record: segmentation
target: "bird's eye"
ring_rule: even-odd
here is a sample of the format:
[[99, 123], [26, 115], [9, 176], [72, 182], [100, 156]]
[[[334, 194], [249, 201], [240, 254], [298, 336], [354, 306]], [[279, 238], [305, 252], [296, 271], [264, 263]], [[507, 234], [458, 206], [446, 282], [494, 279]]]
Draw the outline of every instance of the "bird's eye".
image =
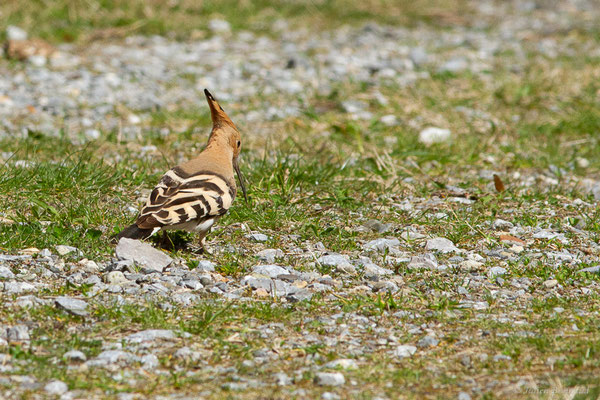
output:
[[241, 145], [241, 141], [237, 141], [237, 147], [239, 148]]

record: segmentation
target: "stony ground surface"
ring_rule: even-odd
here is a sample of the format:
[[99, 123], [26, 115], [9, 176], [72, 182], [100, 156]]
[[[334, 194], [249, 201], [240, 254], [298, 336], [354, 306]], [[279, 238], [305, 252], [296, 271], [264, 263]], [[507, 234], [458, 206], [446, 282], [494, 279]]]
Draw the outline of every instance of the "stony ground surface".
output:
[[[0, 278], [1, 282], [0, 397], [82, 399], [341, 398], [598, 398], [600, 361], [600, 199], [599, 160], [600, 44], [597, 25], [600, 9], [595, 2], [484, 2], [471, 3], [468, 25], [460, 14], [437, 16], [451, 22], [439, 28], [424, 23], [411, 27], [370, 24], [315, 31], [276, 20], [268, 35], [231, 29], [226, 20], [212, 19], [204, 38], [182, 41], [143, 36], [81, 44], [57, 44], [53, 55], [0, 61], [0, 132], [3, 148]], [[237, 200], [231, 214], [210, 238], [213, 255], [196, 255], [190, 246], [170, 253], [137, 241], [108, 242], [112, 232], [134, 219], [138, 204], [165, 168], [191, 155], [204, 142], [209, 120], [201, 92], [208, 87], [242, 128], [252, 202]], [[92, 159], [72, 156], [87, 151]]]

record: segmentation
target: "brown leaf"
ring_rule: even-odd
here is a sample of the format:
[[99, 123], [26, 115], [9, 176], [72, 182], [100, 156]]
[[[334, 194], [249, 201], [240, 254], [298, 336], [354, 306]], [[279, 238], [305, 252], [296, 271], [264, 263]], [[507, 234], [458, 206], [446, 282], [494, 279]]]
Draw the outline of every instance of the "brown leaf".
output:
[[522, 245], [526, 245], [526, 242], [523, 240], [514, 236], [505, 234], [501, 234], [499, 237], [500, 241], [506, 242], [510, 242], [515, 243]]
[[493, 177], [495, 188], [498, 192], [502, 192], [505, 191], [505, 187], [502, 181], [498, 175], [494, 173]]

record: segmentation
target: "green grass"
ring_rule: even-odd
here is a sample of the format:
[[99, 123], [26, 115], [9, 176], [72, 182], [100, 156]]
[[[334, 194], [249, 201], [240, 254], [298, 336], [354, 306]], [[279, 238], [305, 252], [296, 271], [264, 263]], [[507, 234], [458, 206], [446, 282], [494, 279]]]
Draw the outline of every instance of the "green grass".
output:
[[[7, 25], [18, 25], [35, 35], [56, 42], [68, 42], [121, 37], [128, 34], [163, 35], [173, 35], [181, 40], [207, 35], [208, 21], [213, 18], [225, 18], [235, 30], [249, 30], [261, 33], [278, 34], [272, 30], [273, 22], [284, 18], [292, 27], [310, 24], [313, 29], [325, 30], [336, 26], [376, 21], [394, 25], [399, 24], [435, 23], [450, 24], [467, 24], [469, 19], [463, 18], [470, 9], [465, 1], [460, 2], [421, 0], [416, 2], [402, 1], [372, 0], [361, 2], [346, 0], [327, 0], [323, 1], [297, 0], [293, 1], [273, 0], [236, 1], [232, 0], [216, 1], [175, 0], [166, 3], [158, 0], [79, 0], [73, 1], [55, 0], [49, 1], [37, 0], [26, 2], [7, 0], [0, 5], [0, 12], [5, 16], [0, 23], [0, 31], [4, 32]], [[440, 11], [444, 13], [446, 20], [435, 18]]]
[[[550, 62], [533, 50], [518, 73], [511, 69], [516, 54], [504, 54], [506, 65], [497, 65], [483, 77], [468, 73], [431, 73], [431, 77], [404, 88], [386, 84], [379, 88], [389, 104], [368, 103], [373, 120], [355, 121], [342, 111], [341, 101], [369, 93], [370, 86], [359, 82], [339, 83], [329, 96], [316, 95], [301, 106], [301, 115], [260, 126], [242, 126], [244, 144], [242, 169], [249, 184], [249, 203], [239, 198], [207, 240], [225, 250], [211, 258], [224, 278], [239, 279], [258, 263], [254, 254], [263, 248], [306, 249], [320, 241], [329, 250], [347, 254], [361, 249], [363, 243], [383, 235], [357, 229], [369, 218], [392, 224], [395, 230], [382, 236], [398, 236], [410, 226], [427, 235], [449, 237], [458, 247], [480, 253], [487, 249], [504, 250], [516, 260], [491, 258], [477, 274], [497, 265], [508, 269], [502, 280], [484, 278], [471, 287], [473, 273], [454, 266], [444, 271], [410, 270], [392, 254], [372, 254], [373, 262], [394, 270], [400, 291], [394, 294], [353, 291], [362, 277], [331, 294], [315, 294], [311, 301], [291, 305], [280, 299], [225, 302], [209, 295], [188, 309], [156, 298], [120, 305], [104, 301], [104, 293], [89, 299], [90, 317], [75, 317], [48, 305], [19, 310], [0, 306], [0, 317], [5, 325], [31, 324], [32, 346], [11, 345], [1, 350], [17, 360], [15, 374], [36, 376], [39, 380], [62, 379], [73, 389], [86, 389], [99, 397], [114, 398], [120, 392], [137, 392], [144, 396], [212, 392], [207, 398], [252, 398], [257, 389], [233, 391], [220, 386], [233, 380], [230, 374], [216, 374], [209, 367], [236, 367], [238, 376], [270, 383], [260, 394], [272, 398], [290, 397], [289, 388], [277, 388], [272, 375], [282, 371], [295, 378], [294, 386], [317, 398], [325, 391], [336, 391], [343, 398], [397, 397], [400, 390], [413, 398], [447, 398], [472, 389], [469, 377], [481, 388], [481, 399], [504, 398], [495, 392], [494, 382], [507, 386], [530, 376], [539, 386], [538, 392], [517, 392], [518, 398], [549, 398], [570, 388], [586, 388], [575, 399], [598, 398], [600, 299], [597, 292], [600, 275], [577, 271], [596, 264], [597, 253], [588, 243], [600, 240], [600, 209], [572, 204], [575, 199], [593, 203], [593, 195], [574, 185], [574, 179], [599, 178], [600, 158], [597, 58], [573, 56]], [[61, 132], [58, 137], [31, 131], [24, 137], [0, 139], [1, 151], [14, 154], [0, 164], [0, 215], [14, 223], [0, 223], [0, 251], [13, 255], [26, 247], [49, 248], [62, 244], [78, 247], [87, 258], [106, 263], [114, 253], [111, 235], [133, 221], [138, 198], [155, 184], [163, 172], [181, 160], [190, 158], [206, 141], [210, 120], [206, 110], [187, 106], [151, 112], [142, 143], [120, 141], [118, 132], [102, 132], [102, 139], [84, 144], [74, 142]], [[0, 30], [13, 23], [53, 43], [70, 42], [83, 46], [96, 37], [114, 41], [127, 34], [162, 34], [185, 40], [209, 35], [206, 25], [211, 18], [225, 17], [236, 31], [245, 30], [277, 36], [270, 28], [276, 19], [285, 18], [291, 26], [322, 30], [371, 22], [408, 26], [423, 24], [440, 33], [450, 25], [469, 25], [470, 8], [463, 12], [464, 2], [351, 0], [222, 2], [210, 1], [77, 1], [3, 2], [0, 6]], [[113, 371], [69, 369], [61, 357], [67, 350], [80, 349], [90, 358], [100, 353], [104, 342], [120, 343], [126, 335], [144, 329], [170, 329], [182, 335], [159, 355], [160, 366], [171, 373], [115, 379]], [[526, 228], [551, 227], [560, 229], [570, 241], [532, 240], [530, 232], [524, 233], [526, 256], [515, 254], [490, 226], [497, 217]], [[338, 389], [315, 387], [309, 364], [322, 365], [335, 358], [353, 358], [361, 365], [358, 371], [344, 371], [348, 384]], [[340, 318], [365, 353], [355, 358], [344, 341], [330, 346], [322, 342], [331, 327], [318, 318], [344, 312], [367, 318], [361, 331], [354, 320]], [[429, 328], [437, 334], [441, 344], [400, 361], [389, 355], [393, 345], [374, 346], [380, 327], [391, 330], [399, 343], [415, 345]], [[452, 141], [428, 147], [418, 142], [419, 125], [442, 125], [452, 130]], [[90, 285], [60, 282], [38, 294], [47, 300], [59, 295], [89, 296]], [[548, 253], [568, 249], [585, 262], [555, 266]], [[175, 359], [173, 353], [184, 345], [202, 352], [201, 363]], [[507, 190], [498, 194], [481, 170], [499, 171]], [[247, 367], [255, 352], [267, 348], [277, 355], [266, 364]], [[241, 226], [266, 233], [272, 238], [264, 245], [247, 240]], [[191, 270], [198, 266], [199, 257], [184, 247], [174, 252]], [[314, 259], [285, 256], [285, 262], [300, 271], [311, 270]], [[519, 296], [506, 298], [502, 293], [524, 277], [531, 281]], [[451, 185], [465, 189], [474, 204], [465, 205], [448, 200], [455, 196]], [[422, 241], [402, 241], [400, 249], [412, 255], [423, 253]], [[468, 107], [488, 114], [491, 118], [467, 117], [457, 107]], [[378, 119], [387, 114], [397, 115], [400, 126], [386, 127]], [[573, 33], [597, 44], [600, 36], [583, 28]], [[284, 324], [271, 336], [261, 336], [267, 324]], [[317, 270], [345, 282], [336, 271], [315, 264]], [[194, 240], [191, 234], [172, 234], [177, 244]], [[139, 147], [154, 144], [158, 152], [139, 156]], [[488, 304], [480, 310], [463, 307], [468, 300]], [[549, 292], [543, 282], [555, 278], [561, 286]], [[570, 228], [585, 229], [590, 240], [582, 240]], [[299, 344], [308, 333], [320, 339], [315, 343]], [[250, 110], [264, 106], [258, 99], [250, 99]], [[438, 255], [439, 264], [449, 264], [451, 255]], [[515, 173], [535, 178], [526, 186]], [[510, 355], [511, 360], [492, 361], [496, 354]], [[585, 157], [591, 165], [583, 169], [576, 160]], [[407, 199], [415, 207], [410, 210], [400, 208]], [[461, 286], [469, 289], [469, 296], [458, 294]], [[15, 298], [3, 294], [4, 305]], [[225, 109], [244, 110], [238, 103]], [[471, 366], [460, 362], [467, 354]], [[173, 133], [160, 136], [162, 127]], [[547, 358], [558, 358], [551, 368]]]

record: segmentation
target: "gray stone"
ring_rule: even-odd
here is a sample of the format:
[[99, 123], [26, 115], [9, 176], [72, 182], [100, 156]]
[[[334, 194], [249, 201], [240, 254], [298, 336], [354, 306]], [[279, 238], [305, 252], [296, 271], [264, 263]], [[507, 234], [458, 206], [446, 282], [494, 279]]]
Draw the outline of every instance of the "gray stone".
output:
[[140, 361], [143, 364], [142, 367], [147, 370], [152, 370], [159, 366], [160, 364], [159, 360], [157, 356], [153, 354], [147, 354], [142, 357]]
[[460, 392], [458, 395], [458, 400], [471, 400], [471, 396], [468, 393], [464, 392]]
[[63, 359], [64, 359], [69, 362], [83, 362], [87, 360], [87, 359], [86, 355], [82, 352], [77, 350], [72, 350], [67, 352], [63, 355]]
[[120, 350], [107, 350], [102, 352], [95, 358], [86, 362], [86, 365], [91, 366], [104, 366], [117, 363], [121, 361], [126, 362], [126, 363], [136, 361], [138, 358], [134, 354]]
[[398, 247], [400, 244], [399, 240], [395, 238], [389, 239], [384, 238], [381, 238], [370, 241], [363, 245], [363, 249], [370, 251], [377, 250], [375, 251], [383, 252], [390, 249]]
[[204, 286], [197, 280], [194, 279], [190, 280], [186, 280], [182, 281], [182, 284], [186, 287], [193, 290], [199, 290], [203, 288]]
[[29, 328], [25, 325], [16, 325], [7, 329], [7, 338], [9, 343], [21, 343], [30, 341]]
[[336, 267], [341, 264], [349, 264], [349, 260], [347, 256], [345, 256], [338, 254], [329, 254], [320, 257], [317, 260], [321, 265], [329, 267]]
[[352, 264], [348, 263], [341, 263], [336, 266], [336, 271], [345, 274], [351, 275], [355, 275], [356, 273], [356, 269]]
[[434, 255], [430, 253], [427, 253], [419, 256], [415, 256], [411, 258], [409, 264], [408, 262], [407, 268], [412, 269], [437, 269], [438, 263]]
[[6, 38], [9, 40], [25, 40], [28, 38], [28, 34], [26, 31], [19, 27], [11, 25], [8, 25], [5, 32], [6, 34]]
[[76, 247], [64, 245], [56, 245], [55, 248], [58, 254], [62, 256], [72, 253], [80, 254], [81, 253]]
[[410, 345], [400, 345], [394, 350], [393, 355], [398, 358], [402, 359], [403, 358], [410, 357], [416, 353], [417, 349], [417, 347]]
[[579, 270], [578, 272], [598, 273], [600, 273], [600, 265], [598, 265], [596, 266], [589, 267]]
[[279, 275], [288, 274], [289, 272], [285, 269], [277, 265], [259, 265], [252, 268], [253, 272], [259, 274], [267, 276], [272, 278], [276, 278]]
[[136, 240], [126, 238], [122, 238], [119, 242], [116, 248], [116, 256], [122, 260], [131, 260], [141, 267], [143, 272], [148, 273], [157, 272], [162, 273], [165, 268], [172, 263], [173, 259], [166, 254], [156, 249], [149, 244]]
[[343, 374], [338, 372], [332, 373], [320, 372], [315, 374], [315, 383], [321, 386], [341, 386], [345, 384], [345, 378]]
[[510, 361], [511, 359], [511, 357], [503, 354], [498, 354], [493, 357], [493, 361], [497, 362], [500, 361]]
[[141, 331], [127, 336], [125, 339], [128, 343], [139, 343], [157, 340], [169, 340], [176, 339], [176, 336], [174, 332], [170, 330], [158, 329], [151, 329], [149, 330]]
[[[390, 231], [393, 225], [384, 223], [373, 219], [371, 219], [362, 224], [364, 225], [363, 226], [375, 232], [380, 233], [384, 233]], [[397, 121], [396, 117], [393, 115], [390, 116], [393, 117], [394, 123], [394, 125]]]
[[50, 395], [61, 395], [67, 392], [68, 390], [68, 386], [67, 384], [63, 382], [58, 380], [54, 380], [45, 385], [44, 388], [45, 392], [49, 394]]
[[507, 270], [505, 268], [497, 266], [493, 267], [492, 267], [489, 269], [487, 274], [490, 279], [492, 279], [496, 277], [505, 275], [507, 272]]
[[456, 252], [460, 250], [449, 240], [441, 237], [439, 237], [428, 240], [426, 244], [425, 249], [431, 251], [435, 251], [443, 253]]
[[274, 376], [277, 386], [288, 386], [292, 384], [293, 382], [291, 378], [286, 374], [282, 372], [281, 372], [274, 374]]
[[455, 58], [451, 59], [442, 65], [439, 69], [442, 72], [448, 72], [457, 73], [463, 71], [468, 68], [469, 64], [467, 60], [465, 58], [459, 57], [460, 58]]
[[383, 268], [373, 263], [367, 263], [363, 265], [363, 273], [364, 273], [366, 277], [371, 277], [376, 276], [376, 277], [392, 275], [395, 273], [393, 271], [389, 269]]
[[0, 278], [5, 279], [13, 279], [15, 276], [13, 272], [7, 267], [3, 265], [0, 265]]
[[107, 284], [112, 285], [121, 285], [127, 283], [129, 283], [129, 281], [121, 271], [111, 271], [105, 276], [105, 280]]
[[355, 360], [351, 359], [339, 359], [331, 361], [324, 365], [327, 368], [337, 369], [336, 368], [347, 370], [356, 370], [358, 369], [358, 365]]
[[85, 301], [65, 296], [62, 296], [55, 299], [55, 304], [59, 307], [72, 314], [79, 316], [86, 316], [90, 314], [87, 310], [87, 304]]
[[216, 18], [212, 19], [208, 22], [208, 27], [212, 32], [219, 33], [226, 33], [231, 31], [231, 27], [229, 23], [225, 20]]
[[4, 282], [3, 287], [4, 285], [4, 291], [8, 294], [20, 294], [26, 292], [30, 292], [36, 290], [35, 286], [27, 282]]
[[436, 338], [432, 336], [427, 335], [418, 341], [417, 345], [422, 348], [433, 347], [437, 346], [439, 344], [439, 340]]
[[409, 56], [411, 60], [416, 66], [420, 66], [428, 62], [429, 57], [425, 49], [421, 47], [416, 47], [411, 49]]
[[196, 271], [205, 272], [214, 272], [215, 270], [215, 264], [212, 262], [208, 260], [200, 260], [198, 265], [195, 269]]
[[269, 263], [273, 263], [277, 258], [283, 258], [284, 254], [282, 250], [278, 249], [266, 249], [257, 253], [256, 255], [259, 260]]
[[261, 233], [252, 233], [245, 236], [245, 237], [256, 242], [267, 242], [269, 239], [270, 238], [266, 235]]
[[514, 227], [514, 226], [511, 222], [498, 218], [493, 222], [492, 227], [496, 230], [508, 230]]
[[287, 295], [286, 294], [286, 299], [291, 302], [297, 302], [306, 300], [310, 300], [314, 294], [310, 291], [305, 289], [298, 289], [300, 290], [294, 292]]
[[8, 255], [0, 254], [0, 261], [16, 261], [30, 259], [31, 257], [31, 255]]

